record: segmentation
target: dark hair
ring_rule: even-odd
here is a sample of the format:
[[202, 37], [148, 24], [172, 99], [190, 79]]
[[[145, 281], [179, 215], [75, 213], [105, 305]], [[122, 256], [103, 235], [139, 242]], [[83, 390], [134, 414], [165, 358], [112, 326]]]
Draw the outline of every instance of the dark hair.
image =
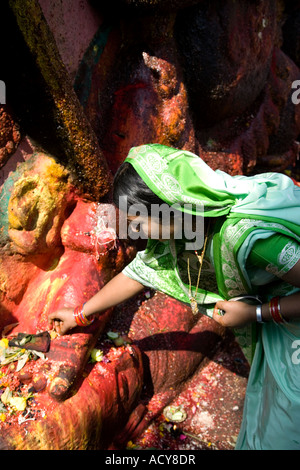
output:
[[151, 215], [151, 204], [167, 204], [161, 199], [149, 188], [130, 163], [124, 162], [119, 168], [114, 176], [113, 193], [113, 201], [116, 206], [119, 207], [119, 198], [123, 196], [127, 196], [127, 211], [130, 206], [134, 204], [139, 204], [141, 203], [145, 205], [148, 211], [149, 215]]
[[[161, 205], [168, 204], [158, 197], [146, 184], [129, 162], [124, 162], [119, 168], [114, 176], [113, 191], [113, 202], [119, 209], [120, 197], [126, 196], [127, 204], [126, 210], [128, 211], [131, 205], [136, 204], [143, 204], [147, 209], [149, 216], [157, 218], [158, 215], [158, 221], [162, 222], [162, 213], [161, 211], [153, 213], [152, 209], [152, 205], [157, 205], [161, 207]], [[174, 209], [169, 213], [170, 217], [170, 220], [174, 219], [176, 213], [181, 214], [181, 211]], [[192, 226], [195, 226], [197, 216], [193, 214], [192, 217]]]

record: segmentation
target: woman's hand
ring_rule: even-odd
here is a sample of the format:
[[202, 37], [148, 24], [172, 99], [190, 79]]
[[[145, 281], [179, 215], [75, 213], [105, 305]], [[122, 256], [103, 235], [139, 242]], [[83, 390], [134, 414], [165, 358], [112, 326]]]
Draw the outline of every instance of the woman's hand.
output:
[[[228, 327], [239, 328], [256, 321], [256, 307], [240, 301], [218, 301], [215, 306], [213, 315], [213, 319], [223, 326]], [[222, 310], [223, 315], [220, 315], [217, 311]]]
[[68, 330], [73, 328], [77, 326], [77, 324], [73, 315], [74, 311], [72, 308], [62, 308], [48, 315], [48, 322], [50, 329], [54, 329], [59, 335], [64, 335]]

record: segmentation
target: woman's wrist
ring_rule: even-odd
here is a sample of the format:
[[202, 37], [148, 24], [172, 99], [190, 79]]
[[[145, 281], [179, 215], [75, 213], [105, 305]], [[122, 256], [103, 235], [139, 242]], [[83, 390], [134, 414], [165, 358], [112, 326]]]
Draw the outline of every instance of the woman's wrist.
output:
[[83, 327], [89, 326], [90, 325], [94, 322], [95, 318], [94, 314], [87, 315], [85, 311], [85, 303], [82, 304], [77, 306], [76, 306], [73, 313], [73, 316], [77, 325]]
[[100, 311], [98, 310], [100, 309], [96, 310], [95, 309], [91, 304], [90, 300], [84, 303], [84, 313], [87, 318], [91, 317], [89, 316], [93, 316]]
[[247, 305], [248, 309], [249, 322], [252, 322], [250, 323], [257, 321], [256, 316], [256, 309], [254, 305]]
[[270, 313], [269, 304], [265, 304], [253, 305], [249, 306], [249, 317], [251, 322], [264, 323], [272, 320], [272, 317]]
[[288, 321], [283, 315], [281, 310], [280, 297], [274, 297], [267, 303], [260, 305], [256, 306], [256, 321], [260, 323], [273, 321], [273, 322], [278, 324], [281, 323], [287, 323]]

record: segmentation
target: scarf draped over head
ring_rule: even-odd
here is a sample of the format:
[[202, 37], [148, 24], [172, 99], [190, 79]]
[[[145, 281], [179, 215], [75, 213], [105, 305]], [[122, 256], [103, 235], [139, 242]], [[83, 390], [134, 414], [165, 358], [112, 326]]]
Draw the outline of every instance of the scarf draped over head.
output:
[[[252, 177], [240, 176], [231, 176], [220, 170], [214, 171], [198, 156], [188, 151], [179, 150], [158, 144], [150, 144], [132, 148], [125, 161], [130, 163], [150, 189], [164, 201], [170, 205], [177, 204], [195, 204], [203, 207], [205, 217], [218, 217], [231, 214], [231, 216], [239, 214], [261, 218], [268, 217], [281, 219], [299, 226], [300, 220], [300, 188], [294, 185], [293, 181], [288, 176], [277, 173], [266, 173]], [[197, 213], [197, 207], [193, 210]]]

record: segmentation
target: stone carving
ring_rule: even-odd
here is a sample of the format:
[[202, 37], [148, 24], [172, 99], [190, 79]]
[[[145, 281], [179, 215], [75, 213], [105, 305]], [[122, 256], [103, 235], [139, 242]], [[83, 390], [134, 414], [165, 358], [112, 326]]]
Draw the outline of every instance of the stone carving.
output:
[[[111, 177], [132, 146], [150, 142], [157, 142], [196, 152], [214, 168], [218, 167], [233, 174], [267, 170], [284, 171], [296, 178], [299, 147], [300, 109], [291, 102], [292, 83], [300, 77], [297, 49], [300, 40], [293, 26], [299, 21], [299, 8], [282, 1], [231, 2], [184, 0], [174, 2], [127, 0], [112, 1], [103, 8], [102, 2], [80, 2], [87, 18], [97, 18], [99, 26], [75, 74], [74, 89], [66, 65], [60, 58], [55, 39], [59, 15], [52, 17], [47, 2], [26, 0], [1, 7], [14, 34], [11, 42], [12, 50], [21, 51], [20, 60], [27, 63], [22, 81], [17, 85], [13, 62], [3, 78], [8, 88], [15, 87], [17, 99], [8, 92], [7, 105], [2, 105], [0, 115], [0, 160], [1, 176], [0, 199], [0, 329], [5, 336], [25, 332], [32, 334], [47, 330], [47, 314], [62, 306], [74, 306], [88, 299], [133, 258], [137, 247], [118, 239], [117, 234], [102, 224], [103, 211], [110, 202]], [[122, 449], [129, 445], [141, 448], [232, 449], [239, 430], [248, 366], [232, 335], [201, 314], [195, 319], [189, 307], [164, 295], [145, 291], [139, 297], [104, 314], [88, 328], [74, 330], [64, 337], [52, 337], [49, 351], [42, 357], [27, 356], [6, 365], [0, 375], [0, 449]], [[170, 404], [187, 409], [187, 416], [177, 429], [163, 418], [163, 409]], [[7, 344], [3, 338], [0, 342], [0, 358], [7, 353]], [[118, 334], [118, 347], [106, 334], [111, 330]], [[91, 362], [92, 351], [99, 358], [100, 362]], [[64, 0], [60, 8], [77, 3]], [[288, 41], [289, 33], [293, 34], [293, 42]]]

